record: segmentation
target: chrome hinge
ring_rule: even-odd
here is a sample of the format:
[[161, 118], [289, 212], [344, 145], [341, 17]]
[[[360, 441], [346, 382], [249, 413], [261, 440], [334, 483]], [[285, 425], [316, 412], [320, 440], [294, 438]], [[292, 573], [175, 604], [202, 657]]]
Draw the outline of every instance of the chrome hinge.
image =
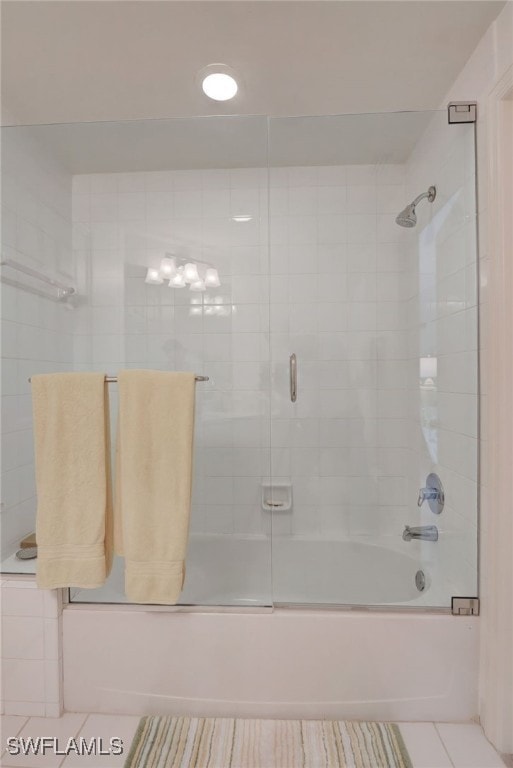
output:
[[479, 598], [475, 597], [452, 597], [451, 602], [451, 611], [453, 615], [460, 616], [475, 616], [479, 615], [479, 609], [480, 607]]
[[448, 105], [448, 124], [469, 123], [475, 123], [477, 119], [477, 102], [450, 102]]

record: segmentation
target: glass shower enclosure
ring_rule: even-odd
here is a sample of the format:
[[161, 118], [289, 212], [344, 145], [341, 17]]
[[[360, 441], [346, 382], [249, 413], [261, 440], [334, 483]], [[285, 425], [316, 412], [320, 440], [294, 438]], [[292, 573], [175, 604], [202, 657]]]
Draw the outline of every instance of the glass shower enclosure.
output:
[[[193, 371], [197, 376], [193, 499], [186, 581], [180, 605], [261, 606], [277, 604], [391, 606], [448, 608], [454, 595], [477, 595], [478, 328], [474, 125], [448, 125], [445, 111], [293, 118], [223, 117], [2, 128], [2, 262], [4, 406], [4, 484], [8, 492], [2, 512], [4, 568], [16, 571], [16, 542], [33, 529], [35, 511], [29, 377], [37, 372], [99, 370], [114, 376], [121, 367]], [[104, 588], [70, 591], [75, 602], [123, 602], [123, 562], [118, 559]], [[418, 201], [406, 227], [396, 216], [432, 186], [437, 192]], [[116, 384], [109, 391], [115, 431]]]

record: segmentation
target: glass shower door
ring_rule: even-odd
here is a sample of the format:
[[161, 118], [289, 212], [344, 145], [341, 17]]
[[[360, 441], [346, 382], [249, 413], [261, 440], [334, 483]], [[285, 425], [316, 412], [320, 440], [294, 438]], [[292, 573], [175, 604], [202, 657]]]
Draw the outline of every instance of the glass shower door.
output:
[[[272, 405], [273, 590], [276, 603], [435, 606], [449, 606], [453, 594], [476, 594], [477, 492], [477, 344], [474, 139], [473, 125], [447, 125], [447, 114], [433, 112], [270, 119], [270, 226]], [[419, 490], [429, 485], [427, 475], [438, 474], [446, 491], [444, 514], [434, 515], [427, 501], [418, 507]], [[416, 204], [417, 226], [399, 226], [396, 216], [430, 185], [437, 185], [436, 201], [423, 198]], [[406, 525], [415, 530], [410, 538], [404, 534]], [[290, 397], [297, 377], [297, 398]]]
[[[76, 296], [55, 308], [51, 302], [10, 286], [8, 328], [26, 327], [28, 344], [17, 348], [15, 336], [10, 340], [8, 364], [24, 373], [11, 394], [22, 397], [29, 428], [31, 424], [28, 378], [35, 373], [61, 370], [104, 371], [114, 377], [123, 368], [194, 371], [203, 380], [197, 381], [193, 497], [185, 583], [181, 605], [271, 605], [271, 519], [262, 508], [262, 480], [269, 477], [269, 356], [267, 119], [259, 117], [205, 118], [2, 128], [3, 189], [6, 201], [19, 209], [4, 212], [24, 222], [31, 237], [19, 251], [9, 248], [13, 260], [76, 285]], [[72, 590], [72, 600], [79, 602], [125, 602], [123, 561], [119, 557], [105, 586], [95, 590]], [[41, 316], [48, 325], [49, 344], [29, 344], [31, 329], [26, 319]], [[34, 529], [35, 498], [24, 514], [24, 526], [7, 534], [12, 541]], [[112, 435], [116, 435], [117, 385], [110, 384]]]

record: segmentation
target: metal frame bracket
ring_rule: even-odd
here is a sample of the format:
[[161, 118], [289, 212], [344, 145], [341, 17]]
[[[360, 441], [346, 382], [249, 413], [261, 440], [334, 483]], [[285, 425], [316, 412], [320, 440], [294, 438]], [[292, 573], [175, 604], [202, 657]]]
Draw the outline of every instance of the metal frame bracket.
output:
[[475, 123], [477, 119], [477, 102], [473, 101], [465, 101], [459, 102], [449, 102], [448, 107], [448, 124]]
[[454, 616], [478, 616], [480, 607], [479, 598], [475, 597], [453, 597], [451, 599], [451, 611]]

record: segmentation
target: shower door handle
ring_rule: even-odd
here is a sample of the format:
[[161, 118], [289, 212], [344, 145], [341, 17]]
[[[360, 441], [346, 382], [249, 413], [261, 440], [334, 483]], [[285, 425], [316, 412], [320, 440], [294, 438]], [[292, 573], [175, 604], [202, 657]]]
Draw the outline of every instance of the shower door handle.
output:
[[290, 391], [290, 396], [291, 402], [295, 403], [297, 399], [297, 361], [296, 354], [290, 354], [289, 363]]

